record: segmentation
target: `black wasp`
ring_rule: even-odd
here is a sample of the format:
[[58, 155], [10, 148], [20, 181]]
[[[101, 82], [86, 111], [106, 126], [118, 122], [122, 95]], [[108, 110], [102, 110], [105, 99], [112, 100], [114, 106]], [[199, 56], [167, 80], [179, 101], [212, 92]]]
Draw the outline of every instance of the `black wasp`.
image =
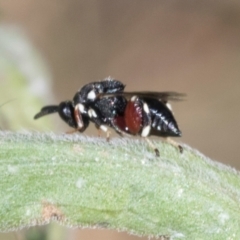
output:
[[[179, 100], [185, 95], [174, 92], [124, 92], [125, 85], [117, 80], [109, 78], [100, 81], [87, 84], [80, 89], [75, 95], [72, 101], [66, 101], [62, 102], [58, 105], [52, 105], [43, 107], [39, 113], [35, 115], [34, 119], [36, 119], [47, 114], [58, 112], [61, 118], [70, 126], [81, 132], [83, 132], [88, 126], [90, 121], [95, 123], [96, 127], [108, 133], [108, 127], [112, 128], [118, 133], [122, 135], [138, 135], [145, 137], [152, 135], [166, 137], [170, 136], [179, 137], [181, 136], [181, 132], [173, 115], [168, 103], [169, 100]], [[183, 148], [179, 146], [180, 152]], [[107, 138], [109, 138], [109, 134], [107, 134]]]

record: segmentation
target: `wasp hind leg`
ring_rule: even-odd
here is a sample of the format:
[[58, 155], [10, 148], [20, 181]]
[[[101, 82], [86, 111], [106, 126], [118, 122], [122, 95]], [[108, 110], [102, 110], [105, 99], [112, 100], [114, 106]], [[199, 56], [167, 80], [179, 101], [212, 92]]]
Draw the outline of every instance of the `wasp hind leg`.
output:
[[147, 104], [147, 103], [141, 100], [141, 102], [143, 110], [143, 126], [141, 132], [141, 136], [144, 137], [150, 147], [154, 150], [156, 157], [160, 157], [160, 152], [157, 147], [153, 144], [154, 143], [147, 138], [149, 136], [151, 129], [152, 121], [149, 108]]
[[168, 137], [166, 138], [165, 139], [166, 143], [167, 142], [178, 149], [180, 153], [183, 153], [183, 147], [177, 142]]
[[160, 157], [160, 152], [156, 146], [154, 145], [152, 141], [147, 138], [145, 138], [146, 142], [147, 142], [151, 149], [153, 149], [153, 150], [155, 153], [156, 157]]

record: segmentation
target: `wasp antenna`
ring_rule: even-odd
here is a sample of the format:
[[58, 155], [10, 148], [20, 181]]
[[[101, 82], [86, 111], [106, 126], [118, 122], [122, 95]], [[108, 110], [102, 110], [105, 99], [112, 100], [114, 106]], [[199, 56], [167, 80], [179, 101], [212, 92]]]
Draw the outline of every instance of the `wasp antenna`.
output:
[[50, 114], [55, 113], [59, 111], [59, 106], [57, 105], [50, 105], [52, 106], [47, 106], [42, 108], [41, 111], [34, 116], [34, 119], [37, 119], [43, 116]]

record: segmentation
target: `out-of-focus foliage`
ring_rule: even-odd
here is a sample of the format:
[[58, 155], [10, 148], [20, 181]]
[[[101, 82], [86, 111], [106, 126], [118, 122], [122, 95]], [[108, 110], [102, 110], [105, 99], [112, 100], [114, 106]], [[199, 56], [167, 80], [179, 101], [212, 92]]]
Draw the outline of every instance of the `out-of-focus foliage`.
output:
[[[0, 129], [5, 130], [5, 129], [18, 130], [28, 129], [35, 130], [44, 129], [48, 128], [52, 129], [53, 125], [50, 118], [44, 118], [37, 123], [33, 121], [33, 116], [39, 111], [41, 107], [47, 103], [46, 99], [53, 99], [51, 91], [51, 78], [46, 64], [40, 54], [31, 43], [20, 28], [4, 25], [0, 25], [0, 82], [1, 86], [0, 91]], [[46, 228], [32, 228], [28, 231], [24, 230], [16, 233], [0, 233], [0, 239], [26, 239], [30, 240], [49, 239], [48, 235], [59, 233], [63, 234], [61, 230], [57, 230], [50, 225]], [[62, 239], [58, 237], [53, 239]]]
[[[44, 99], [50, 98], [50, 84], [51, 86], [50, 76], [46, 65], [37, 50], [33, 47], [24, 34], [19, 28], [7, 26], [8, 25], [0, 25], [0, 82], [1, 86], [0, 91], [0, 129], [7, 129], [15, 130], [20, 129], [37, 129], [40, 125], [35, 123], [33, 120], [33, 115], [45, 104]], [[43, 119], [42, 123], [46, 126], [50, 126], [49, 119]]]

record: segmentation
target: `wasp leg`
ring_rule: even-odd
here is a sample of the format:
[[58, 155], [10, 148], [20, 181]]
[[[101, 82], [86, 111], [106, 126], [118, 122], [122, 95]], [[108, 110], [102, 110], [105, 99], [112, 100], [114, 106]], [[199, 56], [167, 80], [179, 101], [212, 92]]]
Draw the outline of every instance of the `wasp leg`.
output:
[[77, 129], [79, 130], [83, 128], [84, 126], [84, 125], [81, 112], [80, 110], [81, 106], [80, 104], [77, 104], [74, 109], [74, 117], [77, 124]]
[[106, 134], [106, 139], [108, 143], [110, 140], [111, 131], [104, 125], [100, 125], [100, 126], [97, 124], [95, 124], [95, 125], [98, 130], [98, 135], [100, 138], [101, 132], [105, 132]]
[[70, 130], [65, 132], [67, 134], [72, 134], [78, 131], [75, 129], [74, 130]]
[[149, 146], [153, 149], [156, 155], [156, 157], [160, 157], [160, 153], [158, 149], [159, 148], [155, 148], [157, 147], [147, 138], [144, 138], [147, 142]]
[[164, 139], [166, 140], [165, 141], [169, 143], [175, 147], [178, 148], [179, 152], [182, 153], [183, 153], [183, 148], [180, 144], [168, 137]]
[[111, 131], [108, 130], [106, 133], [106, 139], [108, 143], [110, 140]]
[[156, 155], [156, 157], [160, 157], [160, 153], [158, 149], [156, 147], [147, 137], [150, 134], [152, 121], [149, 108], [145, 101], [141, 100], [137, 98], [135, 101], [137, 102], [137, 101], [142, 105], [143, 113], [142, 120], [143, 124], [142, 129], [140, 135], [145, 138], [149, 145], [154, 151]]
[[101, 130], [99, 125], [95, 123], [95, 127], [97, 128], [98, 132], [98, 137], [101, 137], [101, 134], [102, 130]]
[[81, 130], [80, 128], [76, 128], [68, 131], [66, 131], [66, 134], [72, 134], [77, 132]]

